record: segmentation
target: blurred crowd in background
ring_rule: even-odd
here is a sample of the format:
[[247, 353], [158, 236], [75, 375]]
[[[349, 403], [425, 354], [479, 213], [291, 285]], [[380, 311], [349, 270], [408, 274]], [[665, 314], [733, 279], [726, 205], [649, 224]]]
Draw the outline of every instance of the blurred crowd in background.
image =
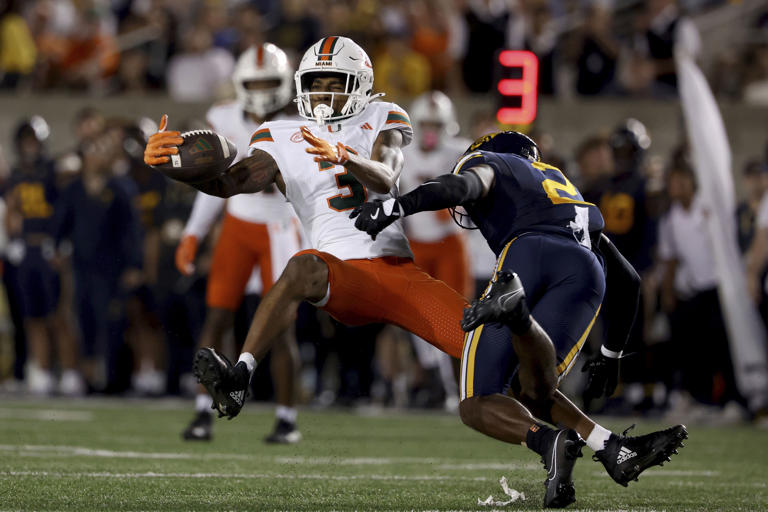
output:
[[[587, 3], [564, 0], [368, 1], [301, 1], [39, 0], [23, 2], [0, 1], [0, 68], [2, 87], [26, 93], [62, 89], [107, 94], [165, 91], [176, 101], [209, 102], [231, 94], [231, 76], [236, 56], [253, 44], [269, 40], [296, 55], [326, 34], [345, 34], [359, 42], [373, 57], [376, 88], [407, 107], [409, 99], [431, 90], [444, 90], [449, 96], [490, 92], [497, 77], [493, 59], [500, 48], [530, 49], [540, 57], [540, 94], [674, 98], [676, 80], [671, 57], [676, 44], [695, 54], [702, 45], [697, 30], [674, 0]], [[14, 146], [0, 150], [0, 191], [3, 195], [2, 277], [7, 299], [7, 317], [0, 346], [0, 385], [11, 390], [26, 389], [36, 394], [125, 393], [150, 396], [195, 393], [190, 364], [205, 314], [205, 284], [210, 254], [199, 257], [194, 275], [182, 276], [174, 266], [174, 254], [194, 200], [194, 189], [168, 180], [142, 163], [145, 138], [157, 129], [150, 119], [110, 118], [93, 108], [84, 108], [71, 121], [71, 148], [55, 155], [46, 148], [51, 129], [43, 118], [34, 115], [20, 121], [13, 133]], [[642, 303], [622, 366], [623, 385], [614, 397], [587, 405], [589, 409], [620, 413], [695, 413], [721, 420], [742, 420], [748, 415], [736, 386], [718, 296], [711, 240], [705, 227], [706, 206], [697, 199], [695, 179], [685, 145], [668, 154], [653, 153], [652, 135], [638, 119], [620, 120], [584, 137], [574, 154], [562, 154], [551, 134], [535, 124], [529, 134], [541, 145], [543, 160], [562, 169], [606, 218], [606, 232], [644, 278]], [[301, 402], [325, 405], [377, 404], [456, 408], [455, 389], [441, 385], [438, 370], [420, 362], [404, 332], [378, 325], [349, 329], [305, 303], [296, 322], [301, 355]], [[768, 105], [768, 8], [744, 34], [743, 46], [709, 58], [714, 93], [747, 102]], [[747, 192], [734, 219], [749, 272], [750, 291], [757, 304], [767, 305], [763, 283], [768, 252], [768, 154], [754, 154], [744, 169], [735, 169]], [[474, 276], [481, 291], [490, 276], [494, 259], [483, 242], [471, 237]], [[460, 130], [470, 140], [498, 129], [493, 114], [478, 114]], [[244, 337], [259, 297], [249, 296], [240, 309], [229, 352]], [[254, 380], [255, 397], [271, 398], [268, 364], [260, 364]], [[681, 1], [687, 13], [705, 12], [724, 3], [717, 0]], [[585, 360], [599, 349], [603, 328], [598, 322], [582, 355]], [[201, 128], [193, 119], [178, 120], [180, 130]], [[412, 120], [419, 144], [419, 119]], [[572, 389], [580, 393], [578, 374]]]
[[[687, 52], [698, 55], [703, 47], [700, 35], [689, 17], [728, 3], [723, 0], [440, 0], [251, 0], [3, 0], [0, 4], [0, 86], [25, 90], [76, 89], [102, 94], [137, 93], [166, 89], [178, 101], [213, 100], [227, 88], [235, 58], [252, 44], [271, 41], [295, 56], [325, 34], [345, 34], [360, 43], [377, 63], [375, 85], [396, 101], [436, 88], [453, 94], [465, 92], [484, 93], [494, 88], [495, 54], [499, 48], [532, 50], [540, 59], [540, 94], [560, 96], [630, 95], [667, 98], [674, 94], [675, 82], [670, 42], [676, 37]], [[764, 105], [768, 102], [768, 7], [740, 32], [740, 37], [705, 54], [705, 69], [718, 95]]]

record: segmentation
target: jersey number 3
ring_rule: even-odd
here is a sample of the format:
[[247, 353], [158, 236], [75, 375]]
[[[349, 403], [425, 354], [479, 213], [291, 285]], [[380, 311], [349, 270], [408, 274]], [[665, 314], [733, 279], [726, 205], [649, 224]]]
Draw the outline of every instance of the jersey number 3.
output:
[[[341, 171], [335, 173], [336, 184], [339, 189], [346, 189], [350, 192], [346, 194], [341, 193], [327, 198], [329, 208], [338, 211], [350, 210], [364, 203], [367, 199], [367, 191], [363, 185], [351, 174], [342, 166], [337, 166], [327, 162], [318, 162], [320, 172], [331, 170], [337, 167], [341, 167]], [[345, 147], [348, 151], [357, 154], [351, 148]]]

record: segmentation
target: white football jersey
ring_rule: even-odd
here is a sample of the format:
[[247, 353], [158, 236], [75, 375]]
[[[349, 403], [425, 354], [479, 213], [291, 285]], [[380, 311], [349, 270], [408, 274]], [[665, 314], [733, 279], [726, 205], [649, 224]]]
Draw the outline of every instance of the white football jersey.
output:
[[278, 165], [286, 187], [286, 196], [295, 209], [313, 248], [333, 255], [343, 260], [376, 258], [386, 256], [413, 257], [401, 221], [397, 221], [380, 233], [374, 242], [368, 234], [356, 229], [349, 215], [352, 209], [366, 201], [389, 198], [398, 194], [397, 185], [387, 194], [379, 194], [366, 189], [342, 166], [315, 162], [312, 155], [305, 151], [309, 146], [301, 136], [300, 127], [305, 126], [314, 134], [335, 146], [340, 141], [351, 151], [369, 159], [376, 138], [382, 130], [397, 129], [403, 133], [405, 145], [411, 142], [412, 134], [410, 122], [404, 110], [395, 104], [386, 102], [373, 102], [360, 114], [340, 122], [320, 126], [301, 120], [270, 121], [263, 124], [252, 136], [251, 151], [262, 150], [271, 155]]
[[[454, 167], [458, 159], [472, 142], [463, 138], [445, 137], [433, 151], [424, 152], [418, 144], [413, 144], [404, 150], [404, 165], [401, 177], [401, 190], [403, 194], [411, 191], [427, 180], [442, 174], [450, 173]], [[447, 209], [439, 211], [425, 211], [406, 217], [406, 229], [409, 239], [421, 242], [436, 242], [461, 230], [451, 217]]]

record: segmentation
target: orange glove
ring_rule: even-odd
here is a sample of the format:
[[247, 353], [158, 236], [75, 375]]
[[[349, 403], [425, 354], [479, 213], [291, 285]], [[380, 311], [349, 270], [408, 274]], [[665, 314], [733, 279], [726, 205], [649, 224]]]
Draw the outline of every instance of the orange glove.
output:
[[192, 235], [184, 235], [176, 249], [175, 258], [175, 264], [180, 273], [185, 276], [191, 275], [195, 271], [194, 262], [198, 246], [198, 240], [196, 236]]
[[147, 165], [156, 166], [170, 161], [169, 155], [178, 154], [179, 150], [176, 146], [181, 144], [185, 141], [180, 135], [180, 131], [166, 131], [168, 120], [168, 116], [164, 114], [161, 119], [158, 132], [150, 136], [144, 152], [144, 161]]
[[317, 155], [313, 160], [317, 162], [328, 162], [337, 165], [344, 165], [349, 159], [349, 155], [344, 145], [340, 141], [335, 148], [325, 140], [315, 136], [303, 125], [300, 129], [303, 137], [311, 146], [305, 150], [307, 153]]

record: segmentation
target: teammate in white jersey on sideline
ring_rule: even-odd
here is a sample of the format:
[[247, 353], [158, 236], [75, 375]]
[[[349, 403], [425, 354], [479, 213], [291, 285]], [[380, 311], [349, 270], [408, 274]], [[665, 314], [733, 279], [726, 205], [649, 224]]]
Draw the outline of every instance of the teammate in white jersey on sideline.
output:
[[[401, 179], [401, 194], [409, 192], [426, 181], [437, 176], [454, 165], [471, 141], [457, 136], [459, 128], [452, 101], [442, 92], [432, 91], [423, 94], [414, 100], [409, 111], [413, 123], [415, 143], [403, 148], [404, 164]], [[432, 277], [443, 281], [462, 295], [468, 298], [474, 295], [468, 248], [464, 231], [454, 221], [448, 209], [439, 211], [427, 211], [405, 218], [406, 231], [414, 256], [414, 262]], [[445, 396], [445, 407], [449, 410], [458, 410], [458, 382], [450, 357], [418, 337], [412, 334], [413, 345], [420, 365], [426, 370], [438, 369]]]
[[[225, 212], [220, 235], [216, 243], [207, 284], [207, 314], [198, 345], [221, 348], [222, 337], [233, 326], [234, 316], [246, 293], [266, 293], [279, 276], [291, 256], [300, 250], [298, 223], [293, 209], [275, 186], [258, 193], [237, 195], [226, 199], [198, 192], [192, 211], [176, 254], [176, 263], [180, 272], [187, 275], [194, 271], [193, 264], [198, 244], [209, 232], [224, 208]], [[284, 112], [292, 97], [292, 80], [293, 70], [285, 53], [274, 45], [267, 43], [247, 49], [238, 59], [233, 77], [237, 100], [211, 106], [206, 117], [211, 129], [235, 143], [240, 160], [247, 155], [252, 135], [263, 121], [290, 118]], [[279, 443], [292, 443], [300, 441], [301, 435], [296, 426], [295, 385], [298, 368], [298, 351], [293, 333], [290, 328], [281, 334], [285, 342], [276, 344], [272, 352], [271, 367], [277, 402], [275, 430], [264, 441]], [[183, 433], [184, 440], [209, 440], [212, 434], [211, 399], [201, 385], [196, 401], [196, 416]]]

